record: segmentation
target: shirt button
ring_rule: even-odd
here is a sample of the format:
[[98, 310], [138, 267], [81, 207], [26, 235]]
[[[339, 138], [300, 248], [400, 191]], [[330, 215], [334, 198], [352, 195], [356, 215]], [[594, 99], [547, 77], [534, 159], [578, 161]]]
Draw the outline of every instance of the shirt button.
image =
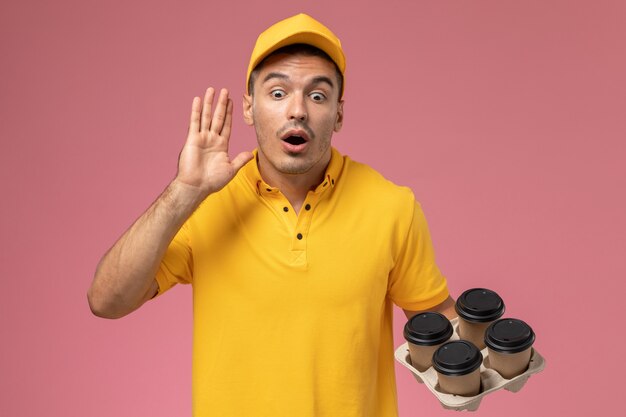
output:
[[289, 210], [288, 207], [283, 207], [283, 211], [286, 212], [290, 211]]
[[298, 233], [297, 236], [298, 240], [301, 240], [303, 237], [304, 236], [300, 233]]
[[305, 206], [305, 210], [307, 210], [307, 211], [311, 209], [311, 205], [310, 204], [306, 204]]

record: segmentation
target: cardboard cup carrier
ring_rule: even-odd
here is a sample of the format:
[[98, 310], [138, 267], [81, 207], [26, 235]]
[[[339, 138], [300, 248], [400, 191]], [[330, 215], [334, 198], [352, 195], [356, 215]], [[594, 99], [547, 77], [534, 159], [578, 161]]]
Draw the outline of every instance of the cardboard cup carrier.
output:
[[[503, 319], [493, 323], [488, 342], [492, 347], [480, 350], [482, 362], [477, 369], [472, 372], [479, 375], [479, 391], [475, 394], [469, 391], [463, 395], [450, 393], [455, 392], [458, 385], [463, 390], [467, 386], [472, 386], [475, 382], [460, 379], [458, 375], [438, 375], [434, 365], [425, 370], [421, 371], [412, 364], [408, 341], [395, 350], [395, 359], [402, 365], [411, 371], [418, 382], [422, 383], [438, 400], [445, 409], [461, 411], [474, 411], [478, 409], [483, 397], [495, 391], [502, 389], [515, 393], [522, 389], [530, 376], [543, 370], [545, 366], [545, 360], [532, 346], [535, 336], [530, 337], [523, 326], [517, 322], [524, 322], [514, 319]], [[448, 367], [462, 368], [462, 364], [455, 363], [454, 355], [444, 355], [439, 359], [433, 355], [433, 362], [441, 362]], [[451, 320], [453, 331], [450, 341], [459, 341], [459, 317]], [[504, 342], [511, 342], [511, 333], [518, 333], [515, 342], [519, 345], [514, 350]], [[505, 359], [502, 366], [498, 359]], [[525, 346], [523, 351], [513, 352]], [[496, 323], [506, 323], [510, 321], [514, 321], [505, 325]], [[466, 353], [471, 353], [471, 349], [467, 348]], [[528, 355], [527, 363], [524, 355]], [[466, 370], [472, 367], [466, 365]]]

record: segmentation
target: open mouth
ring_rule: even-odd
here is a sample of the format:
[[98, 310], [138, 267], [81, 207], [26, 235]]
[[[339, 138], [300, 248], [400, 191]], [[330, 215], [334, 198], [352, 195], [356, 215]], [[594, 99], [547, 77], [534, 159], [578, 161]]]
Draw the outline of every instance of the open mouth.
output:
[[289, 136], [282, 140], [292, 145], [300, 145], [306, 143], [306, 140], [300, 136], [292, 135], [293, 136]]

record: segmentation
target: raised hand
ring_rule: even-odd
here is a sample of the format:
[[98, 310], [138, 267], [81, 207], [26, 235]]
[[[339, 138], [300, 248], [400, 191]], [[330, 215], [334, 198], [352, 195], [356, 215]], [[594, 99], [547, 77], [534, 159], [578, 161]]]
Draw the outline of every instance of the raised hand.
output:
[[198, 96], [193, 99], [189, 129], [186, 142], [180, 154], [176, 181], [197, 188], [198, 192], [204, 197], [219, 190], [232, 180], [239, 169], [254, 156], [250, 152], [242, 152], [231, 160], [228, 154], [228, 147], [232, 124], [233, 101], [228, 97], [228, 92], [225, 88], [220, 91], [214, 111], [212, 111], [215, 91], [211, 86], [206, 92], [203, 101]]

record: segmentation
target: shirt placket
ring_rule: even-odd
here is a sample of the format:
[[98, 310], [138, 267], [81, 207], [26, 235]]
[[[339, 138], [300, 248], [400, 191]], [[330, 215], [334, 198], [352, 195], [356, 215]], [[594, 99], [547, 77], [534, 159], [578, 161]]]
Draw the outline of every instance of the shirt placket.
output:
[[307, 246], [313, 214], [319, 202], [330, 188], [334, 185], [334, 180], [327, 176], [324, 180], [315, 190], [308, 192], [300, 211], [297, 215], [291, 207], [287, 199], [278, 189], [263, 183], [258, 184], [259, 193], [263, 196], [270, 205], [276, 214], [281, 218], [291, 237], [289, 251], [287, 261], [292, 267], [299, 268], [307, 268]]

